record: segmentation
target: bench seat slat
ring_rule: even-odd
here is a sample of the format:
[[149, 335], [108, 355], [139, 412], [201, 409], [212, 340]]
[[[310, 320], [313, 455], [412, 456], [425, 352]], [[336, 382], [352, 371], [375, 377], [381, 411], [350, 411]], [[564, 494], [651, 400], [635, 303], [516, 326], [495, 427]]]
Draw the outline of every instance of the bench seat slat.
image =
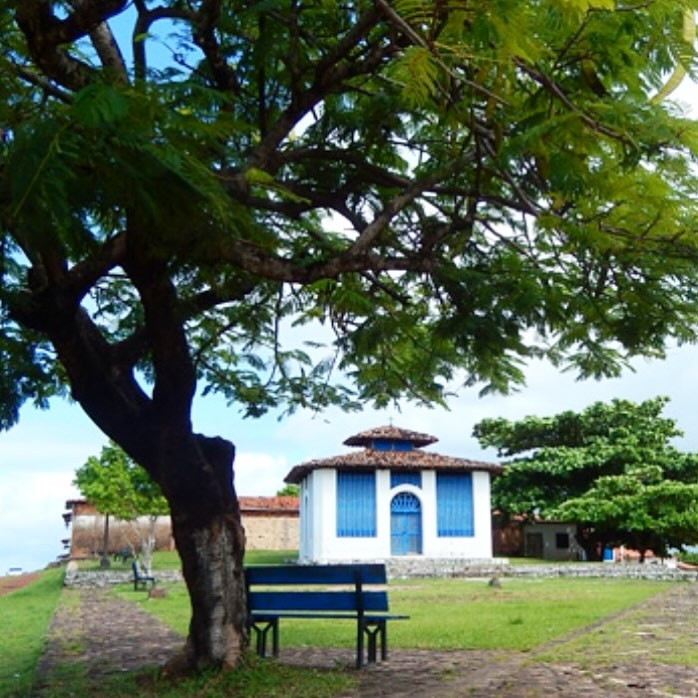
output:
[[[251, 591], [249, 595], [249, 609], [254, 613], [267, 610], [272, 611], [353, 611], [355, 617], [357, 609], [357, 593], [353, 591]], [[364, 611], [388, 611], [388, 597], [386, 591], [363, 591], [361, 595]]]
[[[296, 611], [253, 611], [251, 615], [253, 621], [262, 622], [276, 618], [299, 619], [322, 619], [357, 620], [356, 614], [346, 614], [330, 612], [320, 613], [316, 613]], [[364, 615], [364, 621], [385, 621], [392, 620], [409, 619], [409, 616], [396, 614], [377, 614], [369, 613]]]
[[[357, 565], [341, 565], [329, 565], [307, 566], [302, 565], [286, 566], [251, 566], [246, 568], [247, 583], [251, 585], [278, 584], [285, 585], [322, 584], [356, 584], [357, 580]], [[387, 583], [385, 566], [381, 564], [365, 564], [360, 566], [360, 582], [366, 585]]]

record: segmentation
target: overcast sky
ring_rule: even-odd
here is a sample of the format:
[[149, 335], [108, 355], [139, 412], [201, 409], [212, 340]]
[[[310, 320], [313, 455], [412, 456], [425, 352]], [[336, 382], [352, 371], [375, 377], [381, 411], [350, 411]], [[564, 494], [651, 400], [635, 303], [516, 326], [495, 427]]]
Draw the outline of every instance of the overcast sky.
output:
[[[476, 388], [465, 390], [450, 403], [450, 410], [416, 408], [407, 404], [400, 409], [378, 412], [368, 409], [354, 415], [331, 410], [317, 416], [301, 413], [281, 421], [272, 416], [256, 420], [242, 420], [235, 410], [209, 398], [200, 403], [195, 414], [195, 428], [205, 434], [225, 436], [237, 444], [236, 487], [240, 495], [273, 495], [283, 484], [283, 478], [293, 465], [312, 458], [331, 456], [350, 450], [341, 443], [350, 435], [369, 428], [388, 424], [432, 434], [440, 440], [428, 449], [443, 454], [496, 461], [494, 451], [482, 451], [471, 435], [474, 424], [486, 417], [504, 416], [514, 420], [529, 415], [549, 415], [566, 409], [579, 410], [596, 401], [623, 398], [639, 401], [666, 394], [671, 399], [665, 414], [675, 418], [686, 436], [676, 444], [681, 450], [698, 452], [698, 429], [695, 404], [698, 393], [698, 347], [685, 347], [673, 350], [665, 362], [638, 360], [635, 371], [615, 380], [576, 382], [571, 375], [563, 374], [540, 361], [529, 366], [527, 386], [514, 395], [479, 398]], [[91, 455], [97, 455], [106, 440], [76, 406], [58, 400], [48, 412], [24, 408], [19, 426], [0, 435], [0, 576], [17, 565], [26, 570], [42, 568], [62, 552], [61, 539], [69, 536], [61, 518], [66, 500], [80, 495], [71, 485], [75, 470]]]
[[[580, 410], [598, 400], [621, 398], [639, 401], [665, 394], [671, 400], [664, 413], [676, 419], [686, 436], [675, 444], [680, 450], [698, 452], [698, 428], [695, 405], [698, 394], [698, 347], [688, 346], [672, 350], [665, 361], [635, 361], [635, 371], [615, 380], [576, 382], [573, 376], [562, 373], [538, 361], [528, 366], [527, 385], [514, 395], [479, 398], [477, 388], [465, 389], [449, 405], [449, 410], [416, 408], [406, 403], [400, 411], [393, 409], [378, 413], [369, 409], [353, 415], [330, 410], [317, 417], [303, 412], [279, 422], [273, 415], [257, 420], [242, 420], [236, 410], [210, 398], [197, 402], [194, 417], [195, 428], [202, 433], [227, 437], [237, 445], [236, 486], [239, 495], [272, 495], [283, 486], [283, 478], [292, 466], [309, 459], [345, 453], [348, 449], [341, 443], [350, 435], [366, 429], [389, 424], [434, 435], [440, 440], [428, 449], [436, 452], [466, 458], [496, 460], [496, 453], [481, 450], [471, 435], [473, 426], [483, 418], [503, 416], [513, 420], [529, 415], [550, 415], [565, 410]], [[24, 407], [19, 424], [8, 432], [0, 432], [0, 576], [11, 567], [21, 567], [26, 571], [43, 568], [64, 551], [60, 540], [69, 536], [62, 519], [66, 500], [80, 496], [71, 484], [76, 470], [90, 455], [98, 455], [106, 439], [76, 405], [56, 400], [48, 412]], [[686, 82], [672, 97], [688, 104], [697, 104], [695, 84]]]

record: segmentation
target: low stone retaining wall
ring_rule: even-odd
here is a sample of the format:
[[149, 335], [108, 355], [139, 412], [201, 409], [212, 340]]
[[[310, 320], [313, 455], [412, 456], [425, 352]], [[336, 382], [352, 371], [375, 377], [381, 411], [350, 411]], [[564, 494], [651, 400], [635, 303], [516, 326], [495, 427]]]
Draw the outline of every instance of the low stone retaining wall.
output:
[[[591, 563], [512, 565], [505, 561], [489, 560], [475, 561], [471, 560], [419, 559], [386, 560], [387, 576], [392, 579], [403, 579], [413, 577], [454, 578], [502, 578], [511, 577], [545, 578], [556, 577], [583, 578], [627, 578], [674, 581], [698, 582], [698, 570], [681, 570], [657, 564]], [[70, 562], [67, 568], [64, 582], [65, 586], [81, 588], [97, 588], [133, 582], [132, 573], [125, 571], [95, 570], [85, 571], [78, 568], [77, 564]], [[179, 570], [165, 570], [154, 573], [158, 582], [180, 582], [184, 580]]]
[[444, 560], [406, 559], [385, 561], [389, 578], [428, 577], [446, 578], [451, 577], [491, 578], [496, 577], [520, 577], [539, 578], [560, 577], [583, 578], [626, 578], [698, 582], [698, 570], [681, 570], [658, 564], [590, 563], [585, 563], [513, 565], [504, 560], [500, 561]]
[[[126, 571], [96, 570], [79, 570], [77, 563], [71, 562], [67, 566], [63, 584], [68, 587], [81, 588], [103, 588], [119, 584], [133, 584], [133, 573]], [[182, 582], [183, 578], [180, 570], [165, 570], [154, 573], [157, 582]]]

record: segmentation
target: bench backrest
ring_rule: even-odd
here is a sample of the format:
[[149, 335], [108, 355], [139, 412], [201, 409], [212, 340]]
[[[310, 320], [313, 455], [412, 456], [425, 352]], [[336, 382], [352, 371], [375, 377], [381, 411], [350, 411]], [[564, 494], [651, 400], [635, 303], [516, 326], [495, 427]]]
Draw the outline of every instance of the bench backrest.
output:
[[[384, 564], [365, 564], [322, 565], [314, 566], [259, 566], [249, 567], [245, 569], [247, 587], [248, 607], [251, 612], [277, 611], [371, 612], [388, 612], [388, 596], [385, 590], [365, 590], [364, 585], [385, 585], [387, 580]], [[278, 587], [307, 586], [337, 586], [350, 587], [340, 590], [313, 590], [279, 589]], [[273, 587], [270, 589], [258, 590], [254, 587]]]

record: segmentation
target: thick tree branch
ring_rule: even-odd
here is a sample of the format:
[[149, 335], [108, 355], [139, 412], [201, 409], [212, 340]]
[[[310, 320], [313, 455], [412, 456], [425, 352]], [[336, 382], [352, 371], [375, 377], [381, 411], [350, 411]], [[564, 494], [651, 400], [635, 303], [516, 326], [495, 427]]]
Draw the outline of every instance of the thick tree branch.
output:
[[210, 69], [218, 89], [224, 92], [237, 93], [241, 89], [236, 73], [228, 63], [221, 50], [219, 43], [216, 38], [215, 30], [220, 17], [222, 0], [204, 0], [195, 18], [193, 28], [193, 38], [206, 57]]
[[69, 55], [64, 46], [92, 33], [110, 17], [122, 10], [128, 0], [81, 0], [81, 6], [64, 19], [58, 19], [51, 11], [50, 5], [42, 0], [26, 0], [19, 4], [15, 14], [16, 22], [25, 35], [28, 48], [34, 60], [47, 76], [61, 85], [72, 90], [78, 90], [87, 85], [94, 75], [94, 71], [88, 64]]
[[157, 7], [149, 10], [143, 0], [134, 0], [134, 5], [137, 9], [138, 15], [133, 30], [131, 38], [134, 63], [134, 76], [140, 80], [145, 79], [147, 72], [146, 37], [152, 25], [159, 20], [192, 20], [194, 13], [183, 7], [174, 8], [166, 7]]
[[96, 283], [102, 277], [117, 266], [121, 265], [125, 258], [126, 248], [126, 233], [121, 233], [109, 239], [100, 247], [96, 253], [76, 264], [64, 274], [64, 279], [61, 285], [66, 291], [70, 291], [78, 300], [83, 298]]
[[[89, 33], [90, 38], [103, 67], [120, 81], [124, 84], [128, 82], [128, 76], [127, 67], [119, 46], [109, 26], [106, 22], [102, 22]], [[79, 12], [83, 11], [88, 3], [88, 0], [69, 0], [70, 4], [75, 10]]]
[[150, 347], [155, 380], [153, 390], [153, 404], [161, 418], [169, 424], [169, 428], [191, 430], [191, 403], [194, 396], [196, 377], [181, 316], [176, 288], [169, 272], [167, 263], [161, 260], [151, 245], [147, 229], [142, 229], [136, 214], [129, 216], [126, 251], [121, 265], [138, 291], [143, 306], [146, 330]]

